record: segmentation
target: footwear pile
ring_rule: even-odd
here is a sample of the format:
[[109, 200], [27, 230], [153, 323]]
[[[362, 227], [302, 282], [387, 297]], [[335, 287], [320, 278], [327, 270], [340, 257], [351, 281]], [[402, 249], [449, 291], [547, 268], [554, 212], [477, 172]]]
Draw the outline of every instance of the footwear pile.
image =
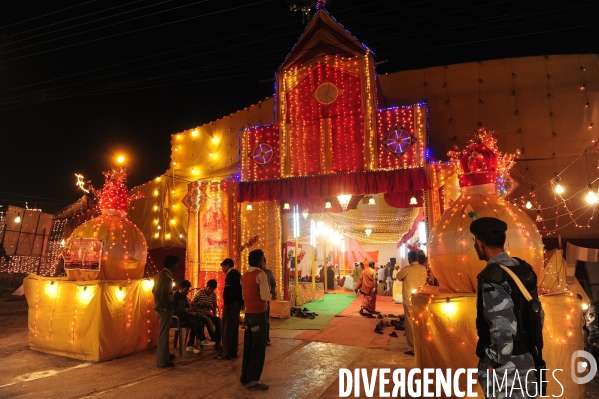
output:
[[314, 319], [318, 314], [314, 312], [310, 312], [307, 308], [300, 308], [292, 307], [290, 310], [291, 316], [305, 318]]
[[[395, 330], [404, 331], [405, 329], [404, 325], [405, 319], [404, 315], [400, 316], [391, 315], [397, 318], [396, 320], [384, 321], [382, 320], [378, 322], [374, 330], [375, 333], [379, 334], [383, 334], [383, 329], [386, 327], [394, 327]], [[397, 333], [394, 331], [389, 335], [392, 337], [398, 337]], [[379, 314], [378, 318], [383, 319], [382, 315]]]

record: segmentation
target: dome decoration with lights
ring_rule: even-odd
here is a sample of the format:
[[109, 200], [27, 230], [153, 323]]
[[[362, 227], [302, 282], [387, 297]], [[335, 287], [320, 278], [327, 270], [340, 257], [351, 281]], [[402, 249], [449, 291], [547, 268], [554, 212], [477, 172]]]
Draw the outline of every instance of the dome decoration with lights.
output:
[[505, 247], [509, 254], [527, 260], [539, 275], [543, 265], [543, 247], [541, 237], [534, 222], [525, 212], [502, 197], [508, 193], [511, 186], [510, 169], [514, 164], [514, 159], [520, 154], [501, 154], [496, 145], [497, 140], [487, 131], [481, 128], [463, 151], [451, 151], [449, 155], [457, 173], [461, 190], [458, 198], [431, 230], [429, 247], [430, 265], [442, 288], [454, 292], [475, 292], [478, 273], [485, 267], [485, 262], [478, 259], [469, 230], [470, 223], [480, 217], [496, 217], [508, 223], [507, 239]]
[[139, 279], [143, 277], [147, 252], [147, 246], [145, 238], [137, 226], [126, 218], [130, 202], [141, 197], [140, 193], [129, 195], [126, 184], [127, 172], [121, 168], [104, 172], [105, 184], [101, 190], [94, 190], [94, 194], [99, 198], [99, 205], [103, 214], [77, 227], [66, 241], [63, 253], [66, 273], [69, 280], [122, 280]]

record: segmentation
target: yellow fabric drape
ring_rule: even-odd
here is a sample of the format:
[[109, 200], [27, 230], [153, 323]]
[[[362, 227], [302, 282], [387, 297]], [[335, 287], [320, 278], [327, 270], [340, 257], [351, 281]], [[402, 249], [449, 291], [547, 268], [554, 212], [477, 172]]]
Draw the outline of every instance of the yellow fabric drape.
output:
[[242, 274], [249, 268], [248, 259], [249, 252], [255, 249], [263, 249], [267, 262], [267, 268], [273, 271], [277, 284], [278, 298], [282, 298], [282, 286], [283, 278], [281, 246], [282, 239], [281, 218], [278, 201], [264, 201], [252, 203], [252, 210], [248, 211], [244, 203], [241, 207], [240, 246], [243, 247], [253, 238], [258, 236], [257, 241], [252, 246], [244, 248], [240, 251], [240, 270]]
[[24, 291], [29, 305], [28, 322], [28, 334], [30, 349], [39, 351], [89, 361], [104, 361], [156, 347], [158, 332], [158, 324], [152, 292], [152, 280], [147, 279], [126, 281], [70, 281], [63, 278], [46, 278], [31, 274], [24, 279]]
[[[455, 370], [459, 368], [477, 368], [478, 360], [475, 351], [477, 340], [476, 321], [476, 293], [463, 294], [442, 292], [439, 287], [422, 287], [420, 292], [412, 297], [414, 324], [414, 341], [417, 367], [422, 368], [428, 367]], [[564, 372], [556, 372], [557, 379], [563, 385], [566, 396], [574, 398], [584, 397], [584, 385], [576, 385], [570, 377], [570, 356], [577, 350], [583, 349], [583, 336], [580, 324], [582, 316], [582, 302], [571, 292], [554, 295], [547, 295], [540, 297], [545, 314], [545, 321], [543, 330], [544, 344], [543, 356], [550, 370], [560, 369]], [[561, 389], [550, 374], [547, 395], [560, 395]], [[484, 397], [481, 387], [477, 384], [478, 397]], [[465, 380], [460, 385], [461, 390], [466, 388]]]

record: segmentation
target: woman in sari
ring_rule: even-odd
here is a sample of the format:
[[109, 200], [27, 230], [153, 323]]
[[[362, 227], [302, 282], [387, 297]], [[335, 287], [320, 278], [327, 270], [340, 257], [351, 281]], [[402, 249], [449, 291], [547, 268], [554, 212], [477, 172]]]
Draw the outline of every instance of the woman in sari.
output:
[[355, 290], [357, 293], [361, 291], [363, 295], [362, 305], [359, 313], [364, 316], [371, 314], [379, 314], [376, 311], [376, 298], [377, 288], [374, 268], [374, 262], [364, 262], [364, 269], [361, 273]]

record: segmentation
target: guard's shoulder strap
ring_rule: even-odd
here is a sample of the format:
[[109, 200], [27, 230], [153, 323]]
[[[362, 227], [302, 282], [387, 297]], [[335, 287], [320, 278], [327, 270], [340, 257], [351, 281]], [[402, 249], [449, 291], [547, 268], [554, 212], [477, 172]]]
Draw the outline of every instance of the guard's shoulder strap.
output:
[[500, 266], [513, 280], [527, 301], [531, 301], [532, 297], [519, 278], [510, 268], [504, 265], [500, 265]]

